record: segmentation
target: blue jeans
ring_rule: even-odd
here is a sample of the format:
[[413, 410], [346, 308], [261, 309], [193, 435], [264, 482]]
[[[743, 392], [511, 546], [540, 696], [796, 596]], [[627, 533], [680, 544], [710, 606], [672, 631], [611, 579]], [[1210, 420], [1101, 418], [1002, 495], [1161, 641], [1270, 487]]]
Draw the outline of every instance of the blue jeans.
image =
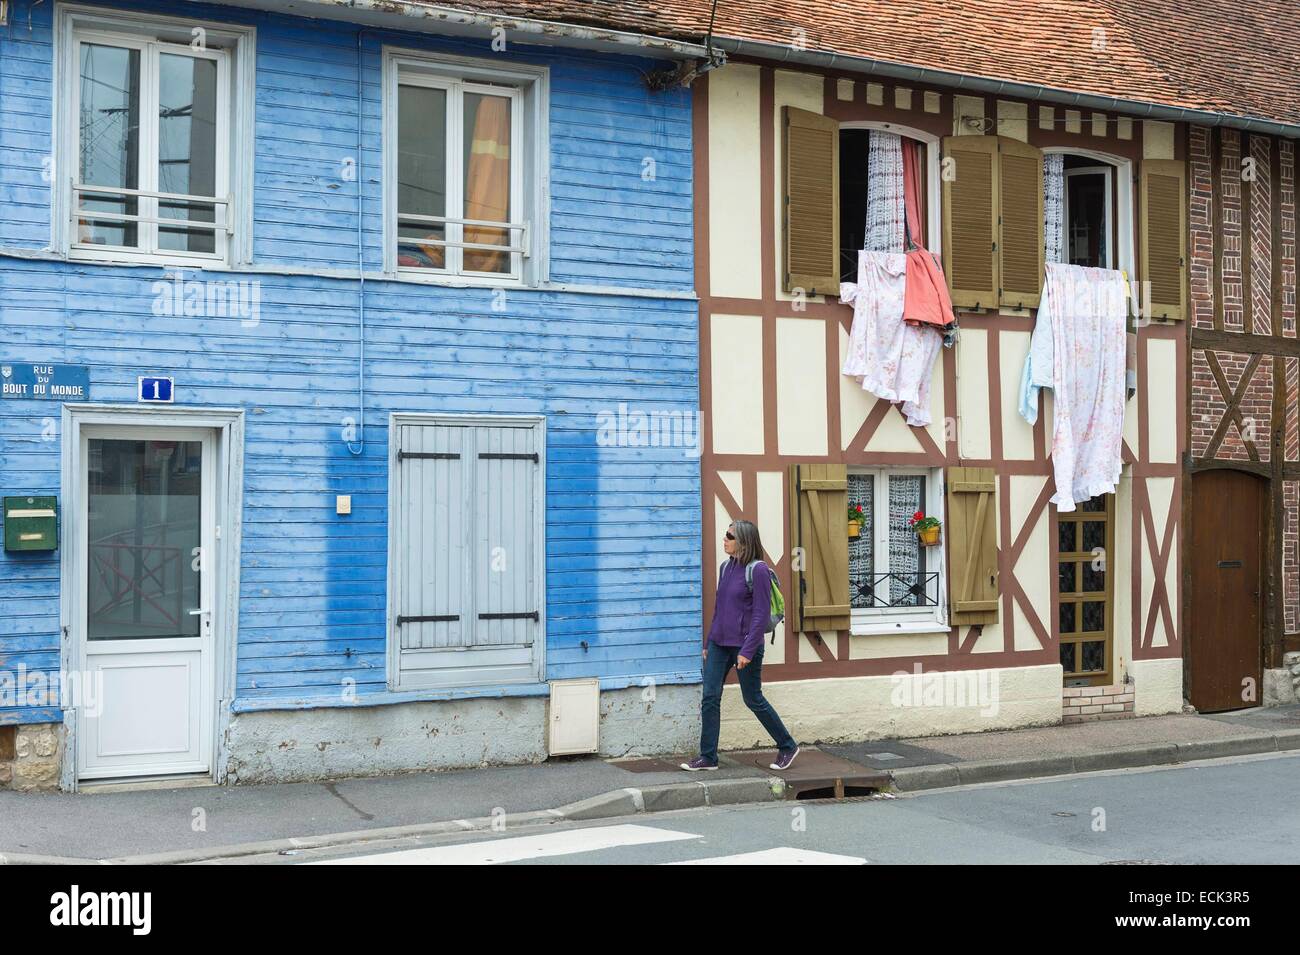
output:
[[[740, 647], [725, 647], [709, 641], [708, 653], [702, 667], [703, 687], [701, 710], [702, 725], [699, 755], [716, 764], [718, 757], [717, 749], [720, 729], [720, 706], [724, 682], [731, 668], [736, 665]], [[780, 751], [791, 752], [798, 746], [772, 706], [763, 695], [761, 685], [761, 669], [763, 650], [761, 645], [755, 656], [745, 668], [737, 670], [743, 701], [775, 741]]]

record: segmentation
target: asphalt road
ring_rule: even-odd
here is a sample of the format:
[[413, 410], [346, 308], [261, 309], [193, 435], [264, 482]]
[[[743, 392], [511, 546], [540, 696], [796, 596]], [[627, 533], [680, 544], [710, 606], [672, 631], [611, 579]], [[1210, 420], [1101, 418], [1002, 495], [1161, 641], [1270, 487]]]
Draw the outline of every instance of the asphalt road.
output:
[[1300, 803], [1294, 798], [1300, 777], [1300, 754], [1243, 757], [1154, 769], [1120, 771], [932, 791], [897, 798], [716, 808], [511, 830], [485, 838], [483, 833], [304, 851], [292, 855], [245, 858], [240, 862], [355, 864], [662, 864], [666, 863], [851, 864], [997, 863], [1002, 864], [1195, 863], [1293, 863], [1300, 855]]

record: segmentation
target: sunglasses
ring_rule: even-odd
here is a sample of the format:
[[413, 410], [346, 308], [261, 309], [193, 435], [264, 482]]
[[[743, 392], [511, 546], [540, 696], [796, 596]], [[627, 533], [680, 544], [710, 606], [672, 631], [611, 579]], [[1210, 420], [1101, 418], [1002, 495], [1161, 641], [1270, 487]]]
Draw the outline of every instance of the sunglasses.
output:
[[724, 534], [726, 540], [732, 541], [736, 540], [735, 535], [729, 531]]

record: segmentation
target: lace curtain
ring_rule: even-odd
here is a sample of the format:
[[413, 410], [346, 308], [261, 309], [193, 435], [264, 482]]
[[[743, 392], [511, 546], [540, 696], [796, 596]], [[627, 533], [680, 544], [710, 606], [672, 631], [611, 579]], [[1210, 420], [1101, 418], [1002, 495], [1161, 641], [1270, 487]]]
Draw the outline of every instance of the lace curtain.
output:
[[902, 142], [899, 135], [871, 129], [869, 137], [867, 203], [864, 250], [878, 252], [900, 252], [905, 250], [905, 198]]
[[1045, 263], [1065, 263], [1064, 234], [1064, 155], [1059, 153], [1049, 153], [1043, 156], [1044, 196], [1044, 223]]

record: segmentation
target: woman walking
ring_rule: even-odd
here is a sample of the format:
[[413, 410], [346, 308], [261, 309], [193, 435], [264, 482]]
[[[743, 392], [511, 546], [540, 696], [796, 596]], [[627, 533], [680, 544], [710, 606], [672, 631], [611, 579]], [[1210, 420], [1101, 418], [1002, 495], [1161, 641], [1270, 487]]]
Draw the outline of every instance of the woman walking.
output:
[[727, 528], [723, 543], [728, 559], [721, 567], [713, 617], [703, 650], [703, 690], [701, 706], [702, 729], [699, 756], [680, 766], [689, 772], [718, 769], [717, 749], [720, 729], [720, 706], [724, 682], [733, 665], [737, 668], [743, 700], [777, 744], [779, 754], [769, 768], [779, 771], [787, 770], [798, 754], [799, 747], [763, 694], [761, 686], [761, 666], [771, 598], [772, 573], [761, 560], [762, 548], [757, 527], [749, 521], [737, 520]]

